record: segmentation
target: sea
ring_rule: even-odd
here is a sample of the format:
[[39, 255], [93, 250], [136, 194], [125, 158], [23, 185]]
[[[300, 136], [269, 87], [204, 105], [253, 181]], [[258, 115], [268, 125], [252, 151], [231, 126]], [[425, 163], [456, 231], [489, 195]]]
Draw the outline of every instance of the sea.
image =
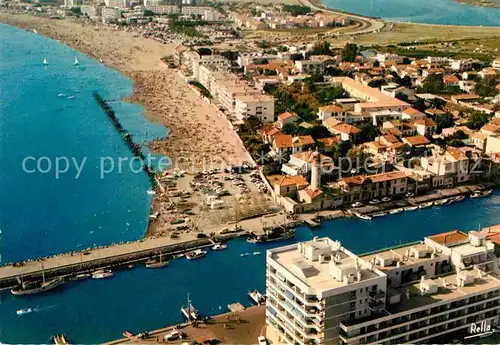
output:
[[488, 7], [481, 7], [465, 4], [461, 4], [453, 0], [435, 0], [433, 1], [423, 0], [324, 0], [323, 3], [330, 8], [371, 17], [377, 17], [394, 21], [434, 24], [461, 25], [474, 26], [500, 26], [500, 9]]
[[[0, 230], [0, 255], [3, 263], [104, 244], [140, 238], [145, 233], [150, 198], [146, 192], [150, 187], [144, 174], [132, 172], [128, 169], [114, 170], [101, 179], [99, 173], [100, 157], [131, 158], [130, 152], [92, 97], [92, 92], [96, 90], [113, 103], [117, 115], [138, 142], [146, 144], [149, 140], [168, 135], [168, 130], [160, 125], [146, 121], [141, 107], [119, 101], [132, 93], [132, 82], [114, 70], [53, 40], [5, 25], [0, 25]], [[94, 344], [119, 338], [124, 330], [138, 332], [165, 327], [183, 321], [179, 308], [186, 303], [188, 292], [195, 306], [206, 316], [226, 312], [228, 304], [236, 301], [249, 306], [248, 291], [265, 288], [265, 254], [267, 249], [313, 238], [326, 236], [340, 241], [355, 253], [361, 253], [421, 239], [427, 235], [455, 229], [471, 230], [500, 223], [500, 191], [487, 198], [468, 200], [452, 205], [393, 215], [370, 221], [344, 219], [325, 222], [317, 231], [301, 226], [292, 240], [270, 244], [251, 244], [241, 240], [230, 241], [226, 251], [210, 252], [204, 258], [194, 261], [182, 259], [174, 260], [165, 269], [153, 270], [138, 266], [134, 269], [117, 271], [111, 279], [69, 282], [55, 290], [33, 296], [13, 296], [8, 291], [0, 292], [0, 343], [16, 344], [49, 343], [52, 335], [66, 333], [72, 343]], [[57, 179], [55, 173], [26, 173], [22, 167], [24, 157], [43, 157], [53, 158], [68, 156], [88, 160], [79, 177], [74, 167]], [[15, 311], [30, 307], [32, 312], [18, 317]], [[73, 66], [75, 55], [81, 64]], [[41, 64], [46, 57], [48, 66]]]

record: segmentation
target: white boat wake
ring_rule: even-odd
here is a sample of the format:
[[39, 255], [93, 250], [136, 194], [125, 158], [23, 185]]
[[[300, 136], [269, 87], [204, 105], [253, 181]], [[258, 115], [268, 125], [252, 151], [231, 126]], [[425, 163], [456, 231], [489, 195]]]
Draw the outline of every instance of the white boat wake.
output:
[[38, 312], [53, 308], [57, 305], [51, 305], [49, 306], [44, 307], [28, 308], [24, 308], [16, 311], [16, 313], [19, 317], [20, 316], [36, 312]]

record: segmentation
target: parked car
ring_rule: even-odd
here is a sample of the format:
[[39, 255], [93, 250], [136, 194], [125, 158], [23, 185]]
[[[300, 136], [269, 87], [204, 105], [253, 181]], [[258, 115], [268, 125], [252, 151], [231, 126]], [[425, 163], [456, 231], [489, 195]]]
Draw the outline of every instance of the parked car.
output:
[[361, 202], [356, 202], [350, 205], [354, 208], [357, 208], [363, 206], [363, 203]]
[[388, 202], [392, 200], [392, 198], [390, 197], [385, 197], [381, 199], [383, 203], [384, 202]]
[[372, 199], [374, 200], [370, 200], [369, 203], [369, 204], [374, 205], [376, 205], [380, 203], [380, 200], [378, 199]]
[[170, 341], [177, 340], [181, 338], [181, 333], [177, 331], [172, 331], [172, 332], [164, 336], [164, 339]]

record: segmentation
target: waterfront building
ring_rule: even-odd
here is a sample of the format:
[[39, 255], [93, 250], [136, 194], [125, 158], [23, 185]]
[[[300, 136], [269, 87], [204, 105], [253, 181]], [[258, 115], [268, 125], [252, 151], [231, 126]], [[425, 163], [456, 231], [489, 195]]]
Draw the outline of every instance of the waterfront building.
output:
[[109, 7], [105, 7], [103, 8], [102, 9], [102, 21], [105, 23], [111, 23], [115, 22], [119, 19], [121, 18], [121, 11], [119, 8]]
[[180, 13], [180, 11], [179, 6], [175, 5], [161, 4], [155, 4], [155, 1], [153, 0], [146, 5], [146, 1], [144, 7], [144, 8], [158, 14], [176, 14]]
[[470, 332], [479, 323], [492, 327], [498, 325], [500, 312], [500, 281], [494, 243], [486, 239], [486, 235], [473, 231], [467, 234], [457, 230], [427, 237], [420, 241], [363, 255], [356, 255], [342, 246], [340, 242], [324, 238], [267, 250], [266, 281], [267, 307], [266, 313], [267, 335], [273, 342], [292, 344], [395, 344], [429, 342], [443, 336], [452, 336]]
[[83, 4], [83, 0], [64, 0], [64, 6], [67, 8], [79, 7], [80, 6]]
[[131, 4], [130, 0], [105, 0], [105, 4], [107, 7], [111, 7], [125, 9], [130, 8], [130, 4]]
[[82, 5], [80, 8], [81, 11], [83, 15], [85, 15], [91, 19], [93, 19], [95, 20], [102, 16], [102, 12], [103, 6], [86, 5]]

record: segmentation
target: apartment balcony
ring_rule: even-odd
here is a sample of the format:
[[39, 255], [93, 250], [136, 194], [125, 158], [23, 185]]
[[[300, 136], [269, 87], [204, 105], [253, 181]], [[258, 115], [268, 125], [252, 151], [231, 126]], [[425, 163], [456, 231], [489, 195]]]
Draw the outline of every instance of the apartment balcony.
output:
[[369, 294], [369, 296], [373, 299], [378, 299], [385, 298], [386, 294], [385, 292], [381, 290], [376, 290], [378, 291], [371, 291]]
[[370, 308], [374, 311], [380, 311], [384, 309], [385, 307], [385, 303], [379, 300], [374, 300], [368, 304]]

